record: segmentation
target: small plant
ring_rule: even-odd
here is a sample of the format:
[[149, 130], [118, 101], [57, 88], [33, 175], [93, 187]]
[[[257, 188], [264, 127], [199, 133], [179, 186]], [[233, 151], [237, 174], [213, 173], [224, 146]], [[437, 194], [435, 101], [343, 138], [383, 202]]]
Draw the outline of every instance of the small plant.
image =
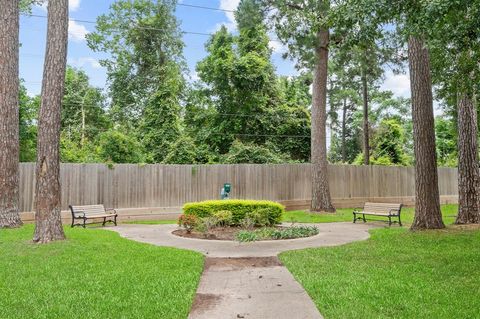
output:
[[206, 237], [212, 228], [214, 228], [218, 223], [218, 219], [215, 217], [212, 216], [208, 217], [200, 218], [199, 220], [195, 226], [195, 230], [201, 233]]
[[252, 230], [254, 228], [255, 224], [255, 220], [249, 217], [246, 217], [240, 221], [240, 226], [245, 229], [248, 230]]
[[235, 236], [237, 241], [242, 242], [250, 242], [258, 240], [258, 237], [256, 233], [252, 231], [247, 230], [243, 230], [238, 232], [237, 232]]
[[212, 216], [216, 218], [218, 220], [217, 225], [225, 227], [227, 226], [231, 226], [232, 224], [232, 219], [233, 215], [231, 211], [227, 210], [220, 210], [222, 211], [217, 211], [212, 213]]
[[191, 233], [191, 231], [195, 228], [198, 223], [198, 218], [194, 215], [187, 215], [183, 214], [179, 217], [178, 221], [178, 225], [184, 228], [188, 232], [186, 233]]
[[258, 209], [253, 211], [246, 214], [246, 218], [249, 218], [253, 220], [256, 226], [264, 227], [267, 226], [271, 226], [273, 225], [270, 220], [269, 218], [270, 210], [267, 208], [261, 208], [263, 209]]

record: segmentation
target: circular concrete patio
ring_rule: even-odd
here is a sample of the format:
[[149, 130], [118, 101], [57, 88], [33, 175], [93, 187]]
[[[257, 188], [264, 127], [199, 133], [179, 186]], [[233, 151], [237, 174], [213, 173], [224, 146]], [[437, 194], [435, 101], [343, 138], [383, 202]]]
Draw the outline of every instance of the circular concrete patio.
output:
[[262, 241], [246, 243], [241, 243], [233, 241], [209, 240], [187, 238], [174, 235], [171, 233], [179, 227], [173, 224], [163, 225], [124, 224], [116, 227], [109, 227], [109, 229], [118, 232], [122, 237], [137, 241], [156, 245], [187, 249], [200, 252], [209, 257], [262, 257], [275, 256], [283, 251], [317, 247], [342, 245], [350, 242], [367, 239], [369, 236], [368, 230], [376, 226], [373, 224], [356, 224], [344, 222], [342, 223], [330, 223], [308, 224], [315, 225], [319, 230], [319, 234], [312, 237], [288, 240], [280, 240]]

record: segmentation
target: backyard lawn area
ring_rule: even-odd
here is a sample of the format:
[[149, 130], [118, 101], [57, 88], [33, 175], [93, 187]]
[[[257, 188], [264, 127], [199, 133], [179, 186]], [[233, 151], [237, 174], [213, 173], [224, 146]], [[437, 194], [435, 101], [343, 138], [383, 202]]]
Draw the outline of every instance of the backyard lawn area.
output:
[[0, 318], [182, 318], [186, 318], [192, 302], [203, 266], [203, 257], [198, 253], [178, 249], [158, 247], [121, 238], [117, 233], [96, 229], [65, 229], [68, 240], [44, 245], [36, 245], [32, 243], [33, 225], [27, 225], [19, 229], [0, 230]]
[[281, 253], [280, 258], [297, 280], [302, 284], [325, 318], [479, 318], [480, 300], [480, 229], [462, 229], [450, 225], [446, 230], [418, 232], [414, 233], [405, 228], [387, 228], [375, 229], [371, 231], [372, 236], [369, 240], [336, 247], [308, 249]]

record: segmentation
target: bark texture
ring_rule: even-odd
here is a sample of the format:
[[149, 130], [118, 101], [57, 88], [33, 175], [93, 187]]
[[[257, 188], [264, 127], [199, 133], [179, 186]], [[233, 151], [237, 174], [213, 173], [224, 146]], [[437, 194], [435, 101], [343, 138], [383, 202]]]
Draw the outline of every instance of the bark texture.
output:
[[342, 161], [343, 163], [347, 163], [346, 152], [346, 124], [347, 106], [347, 102], [345, 98], [343, 100], [342, 120]]
[[441, 216], [438, 183], [438, 177], [435, 140], [433, 105], [429, 53], [423, 38], [418, 36], [410, 36], [408, 43], [408, 49], [412, 102], [413, 133], [414, 139], [415, 169], [415, 216], [411, 229], [436, 229], [445, 227]]
[[19, 215], [19, 111], [18, 107], [19, 91], [19, 0], [0, 0], [0, 228], [8, 228], [21, 226], [22, 222]]
[[42, 98], [39, 116], [35, 195], [35, 231], [33, 239], [35, 242], [44, 243], [65, 238], [61, 220], [61, 199], [59, 153], [60, 128], [61, 124], [61, 105], [64, 89], [64, 84], [66, 64], [68, 33], [68, 0], [49, 0], [48, 5], [48, 16], [47, 41], [42, 86]]
[[369, 116], [368, 93], [368, 86], [366, 73], [367, 72], [363, 71], [362, 78], [362, 82], [363, 104], [363, 137], [364, 159], [364, 165], [369, 165], [370, 163], [369, 159], [370, 155], [369, 136], [369, 120], [368, 116]]
[[478, 157], [477, 132], [477, 111], [472, 97], [468, 94], [462, 94], [458, 100], [458, 174], [459, 206], [458, 213], [455, 224], [480, 223], [480, 194], [479, 185], [480, 177]]
[[321, 212], [333, 212], [335, 209], [332, 204], [329, 187], [328, 178], [328, 170], [326, 140], [326, 114], [328, 63], [328, 56], [329, 34], [328, 29], [321, 29], [317, 34], [318, 44], [315, 50], [316, 60], [313, 82], [311, 132], [311, 151], [312, 173], [312, 195], [311, 210]]

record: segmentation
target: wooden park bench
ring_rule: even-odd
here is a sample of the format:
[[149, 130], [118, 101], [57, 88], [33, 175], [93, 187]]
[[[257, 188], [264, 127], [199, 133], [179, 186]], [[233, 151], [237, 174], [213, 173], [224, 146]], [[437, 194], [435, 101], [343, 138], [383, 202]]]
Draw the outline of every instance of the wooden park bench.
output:
[[402, 206], [402, 204], [394, 203], [378, 203], [366, 202], [363, 208], [358, 208], [354, 209], [353, 213], [354, 217], [353, 221], [354, 223], [358, 220], [363, 220], [363, 222], [367, 222], [366, 221], [365, 215], [379, 216], [388, 218], [389, 226], [393, 223], [398, 222], [396, 221], [392, 221], [392, 218], [398, 218], [398, 221], [399, 226], [402, 226], [400, 215]]
[[[106, 222], [113, 222], [117, 227], [117, 213], [115, 209], [111, 209], [105, 210], [104, 205], [98, 204], [100, 205], [87, 205], [79, 206], [69, 205], [72, 215], [72, 222], [71, 227], [78, 226], [83, 226], [85, 229], [88, 219], [103, 219], [102, 225], [105, 226]], [[84, 222], [81, 223], [75, 223], [76, 220], [80, 220]], [[94, 224], [93, 223], [88, 224]]]

